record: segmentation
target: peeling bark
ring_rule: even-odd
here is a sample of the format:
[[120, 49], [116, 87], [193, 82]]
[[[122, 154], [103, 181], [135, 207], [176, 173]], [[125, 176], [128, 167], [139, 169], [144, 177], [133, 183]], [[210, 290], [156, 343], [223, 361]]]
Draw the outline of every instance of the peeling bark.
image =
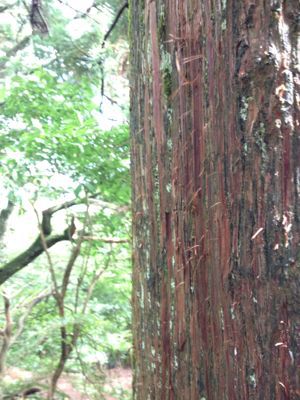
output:
[[299, 1], [168, 0], [144, 1], [130, 0], [131, 53], [131, 112], [133, 204], [133, 236], [134, 284], [133, 297], [135, 364], [136, 368], [134, 383], [135, 399], [207, 399], [211, 400], [300, 399], [300, 300], [299, 193], [300, 189], [299, 98]]

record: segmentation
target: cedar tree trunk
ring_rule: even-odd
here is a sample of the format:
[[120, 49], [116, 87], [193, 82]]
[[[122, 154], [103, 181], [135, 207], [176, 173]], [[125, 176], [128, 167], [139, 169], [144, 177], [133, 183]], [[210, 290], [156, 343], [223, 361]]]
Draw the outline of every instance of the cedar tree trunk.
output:
[[300, 274], [299, 217], [300, 166], [299, 125], [299, 58], [299, 0], [131, 0], [130, 8], [131, 66], [131, 119], [132, 141], [134, 290], [133, 295], [135, 366], [134, 395], [137, 400], [156, 399], [199, 400], [300, 399]]

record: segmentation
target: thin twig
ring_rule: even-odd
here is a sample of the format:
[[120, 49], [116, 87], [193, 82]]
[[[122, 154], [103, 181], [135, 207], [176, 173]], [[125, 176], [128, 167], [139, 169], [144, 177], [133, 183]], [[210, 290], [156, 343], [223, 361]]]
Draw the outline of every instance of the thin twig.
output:
[[27, 308], [26, 312], [24, 312], [18, 322], [18, 327], [16, 332], [13, 336], [12, 340], [11, 341], [11, 345], [16, 342], [16, 341], [24, 330], [24, 325], [32, 310], [35, 306], [43, 300], [49, 297], [54, 293], [51, 292], [47, 292], [49, 293], [41, 294], [30, 302]]
[[[121, 7], [117, 13], [110, 27], [106, 33], [105, 33], [101, 47], [104, 48], [107, 40], [111, 34], [118, 22], [125, 9], [128, 8], [128, 1], [125, 1], [125, 2]], [[101, 95], [100, 112], [102, 107], [105, 89], [104, 68], [104, 64], [102, 56], [98, 62], [98, 64], [100, 69], [101, 77], [100, 89], [101, 91]]]
[[[92, 17], [86, 12], [83, 12], [66, 3], [61, 0], [57, 0], [59, 3], [71, 9], [77, 13], [82, 16], [87, 17], [93, 21], [97, 24], [100, 25], [101, 23]], [[78, 16], [77, 16], [74, 18], [78, 18]]]
[[90, 241], [98, 241], [106, 243], [116, 244], [123, 243], [129, 243], [129, 241], [128, 239], [110, 238], [104, 238], [93, 236], [83, 236], [83, 240]]
[[85, 314], [87, 307], [94, 290], [96, 284], [105, 271], [107, 270], [110, 264], [111, 256], [111, 254], [110, 254], [103, 269], [101, 269], [96, 273], [95, 274], [92, 280], [88, 289], [87, 294], [85, 300], [83, 304], [82, 310], [82, 314]]
[[76, 290], [75, 295], [75, 299], [74, 310], [75, 314], [77, 314], [79, 303], [79, 294], [81, 286], [87, 271], [89, 261], [91, 246], [90, 244], [89, 249], [88, 255], [83, 261], [83, 265], [82, 263], [81, 271], [77, 280]]
[[41, 239], [44, 250], [47, 258], [52, 282], [54, 286], [55, 294], [57, 296], [59, 296], [59, 291], [56, 277], [53, 264], [47, 245], [46, 240], [42, 227], [38, 213], [38, 212], [34, 206], [33, 204], [33, 208], [37, 218], [40, 234]]

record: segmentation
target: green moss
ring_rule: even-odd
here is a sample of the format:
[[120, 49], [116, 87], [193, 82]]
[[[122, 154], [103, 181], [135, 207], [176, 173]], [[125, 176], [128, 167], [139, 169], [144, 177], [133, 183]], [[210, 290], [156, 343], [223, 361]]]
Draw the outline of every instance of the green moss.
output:
[[161, 65], [160, 67], [162, 75], [163, 85], [163, 90], [164, 94], [167, 99], [171, 96], [172, 90], [172, 68], [171, 57], [169, 53], [163, 50], [161, 50]]
[[250, 99], [245, 96], [242, 96], [240, 100], [240, 106], [239, 110], [240, 118], [243, 122], [246, 122], [248, 115], [249, 101]]
[[164, 93], [166, 97], [167, 98], [169, 98], [171, 96], [172, 90], [172, 79], [171, 74], [169, 70], [165, 70], [164, 72], [163, 70], [163, 87]]
[[171, 125], [173, 118], [173, 108], [171, 107], [170, 106], [167, 110], [167, 115], [166, 113], [167, 117], [167, 120], [170, 125]]
[[167, 29], [166, 24], [166, 20], [164, 7], [162, 7], [159, 15], [158, 24], [158, 38], [160, 43], [161, 43], [165, 40], [166, 36], [166, 31]]
[[267, 145], [265, 139], [266, 134], [266, 130], [265, 126], [263, 122], [260, 122], [257, 128], [254, 132], [254, 138], [256, 147], [258, 148], [260, 153], [261, 159], [261, 176], [263, 179], [266, 171], [268, 160], [268, 156]]
[[221, 3], [221, 30], [224, 31], [227, 29], [227, 17], [226, 19], [227, 13], [227, 0], [222, 0]]
[[128, 34], [129, 38], [131, 38], [132, 24], [131, 26], [132, 22], [132, 0], [128, 0]]
[[254, 134], [255, 140], [255, 142], [257, 146], [260, 150], [263, 158], [266, 157], [267, 153], [267, 150], [265, 140], [265, 127], [263, 122], [260, 122], [259, 125]]

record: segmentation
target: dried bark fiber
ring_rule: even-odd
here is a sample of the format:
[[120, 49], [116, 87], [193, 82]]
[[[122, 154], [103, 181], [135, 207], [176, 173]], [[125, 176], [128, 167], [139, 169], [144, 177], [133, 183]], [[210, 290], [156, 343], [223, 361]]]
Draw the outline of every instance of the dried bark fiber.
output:
[[279, 1], [222, 0], [131, 0], [131, 119], [132, 141], [134, 290], [133, 297], [135, 364], [134, 394], [136, 400], [157, 399], [199, 400], [300, 399], [300, 295], [299, 197], [300, 187], [299, 102], [299, 55], [296, 48], [299, 37], [299, 3], [295, 0]]

